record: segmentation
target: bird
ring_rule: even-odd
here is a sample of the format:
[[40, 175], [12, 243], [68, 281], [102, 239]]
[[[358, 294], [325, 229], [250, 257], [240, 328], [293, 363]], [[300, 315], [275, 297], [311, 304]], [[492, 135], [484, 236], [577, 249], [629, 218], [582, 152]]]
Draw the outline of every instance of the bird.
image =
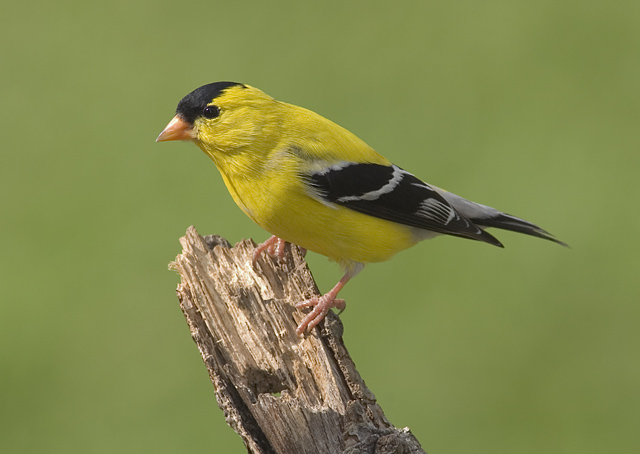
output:
[[567, 245], [533, 223], [464, 198], [425, 182], [388, 160], [348, 130], [310, 110], [276, 100], [259, 89], [243, 83], [224, 81], [202, 85], [179, 100], [175, 115], [157, 138], [157, 142], [181, 140], [194, 142], [216, 165], [233, 200], [246, 215], [273, 236], [255, 249], [254, 263], [263, 252], [282, 259], [285, 244], [289, 243], [325, 256], [339, 264], [344, 275], [328, 293], [296, 303], [297, 308], [313, 308], [298, 325], [296, 332], [300, 336], [318, 326], [331, 308], [344, 309], [345, 301], [336, 297], [340, 290], [369, 263], [381, 262], [425, 239], [446, 235], [475, 240], [503, 248], [502, 242], [484, 229], [495, 228], [512, 231]]

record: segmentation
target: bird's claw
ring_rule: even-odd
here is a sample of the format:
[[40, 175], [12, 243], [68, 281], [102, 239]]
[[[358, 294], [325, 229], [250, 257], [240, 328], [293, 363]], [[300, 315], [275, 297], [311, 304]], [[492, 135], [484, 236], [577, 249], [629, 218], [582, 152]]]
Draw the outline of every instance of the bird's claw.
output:
[[338, 309], [342, 312], [346, 307], [346, 303], [344, 299], [336, 299], [332, 294], [326, 294], [320, 297], [316, 297], [296, 303], [294, 307], [299, 308], [313, 307], [313, 310], [301, 321], [296, 330], [296, 333], [300, 336], [306, 331], [310, 331], [318, 325], [325, 317], [330, 309], [334, 307]]
[[276, 236], [272, 236], [267, 240], [256, 247], [253, 254], [253, 264], [255, 265], [261, 254], [266, 251], [269, 256], [276, 258], [281, 262], [284, 262], [285, 258], [285, 249], [287, 242], [281, 239]]

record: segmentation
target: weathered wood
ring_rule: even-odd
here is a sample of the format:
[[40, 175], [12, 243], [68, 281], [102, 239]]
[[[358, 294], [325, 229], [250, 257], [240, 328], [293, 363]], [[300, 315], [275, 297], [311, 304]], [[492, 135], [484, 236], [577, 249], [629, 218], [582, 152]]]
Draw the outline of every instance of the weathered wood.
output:
[[409, 430], [393, 427], [358, 373], [342, 341], [342, 325], [338, 317], [332, 313], [311, 333], [300, 339], [294, 330], [305, 314], [293, 308], [293, 303], [318, 295], [318, 290], [298, 247], [290, 247], [283, 264], [265, 255], [253, 267], [252, 260], [255, 243], [245, 240], [232, 247], [225, 239], [215, 236], [201, 237], [193, 226], [180, 241], [184, 250], [170, 266], [183, 276], [176, 292], [193, 338], [199, 349], [215, 389], [218, 404], [225, 414], [226, 421], [242, 438], [250, 453], [350, 453], [425, 453]]

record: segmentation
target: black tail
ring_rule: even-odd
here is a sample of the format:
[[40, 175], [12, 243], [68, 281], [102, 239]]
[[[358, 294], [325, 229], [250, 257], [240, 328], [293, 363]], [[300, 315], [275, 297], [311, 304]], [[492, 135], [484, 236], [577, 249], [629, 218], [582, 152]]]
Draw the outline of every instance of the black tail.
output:
[[557, 239], [550, 233], [534, 224], [519, 218], [503, 213], [499, 213], [491, 217], [471, 219], [476, 225], [483, 227], [492, 227], [517, 232], [552, 241], [565, 247], [569, 247], [567, 244]]

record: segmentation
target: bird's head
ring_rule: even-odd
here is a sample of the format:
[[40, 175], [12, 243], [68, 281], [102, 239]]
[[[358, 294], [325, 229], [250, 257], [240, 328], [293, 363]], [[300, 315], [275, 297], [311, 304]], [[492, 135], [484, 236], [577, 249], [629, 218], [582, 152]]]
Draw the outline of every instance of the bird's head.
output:
[[179, 102], [175, 116], [157, 138], [157, 142], [163, 141], [182, 140], [193, 141], [215, 160], [223, 155], [232, 155], [260, 141], [269, 140], [273, 126], [279, 122], [273, 120], [277, 113], [278, 102], [261, 91], [251, 86], [233, 82], [216, 82], [198, 88], [187, 95]]

